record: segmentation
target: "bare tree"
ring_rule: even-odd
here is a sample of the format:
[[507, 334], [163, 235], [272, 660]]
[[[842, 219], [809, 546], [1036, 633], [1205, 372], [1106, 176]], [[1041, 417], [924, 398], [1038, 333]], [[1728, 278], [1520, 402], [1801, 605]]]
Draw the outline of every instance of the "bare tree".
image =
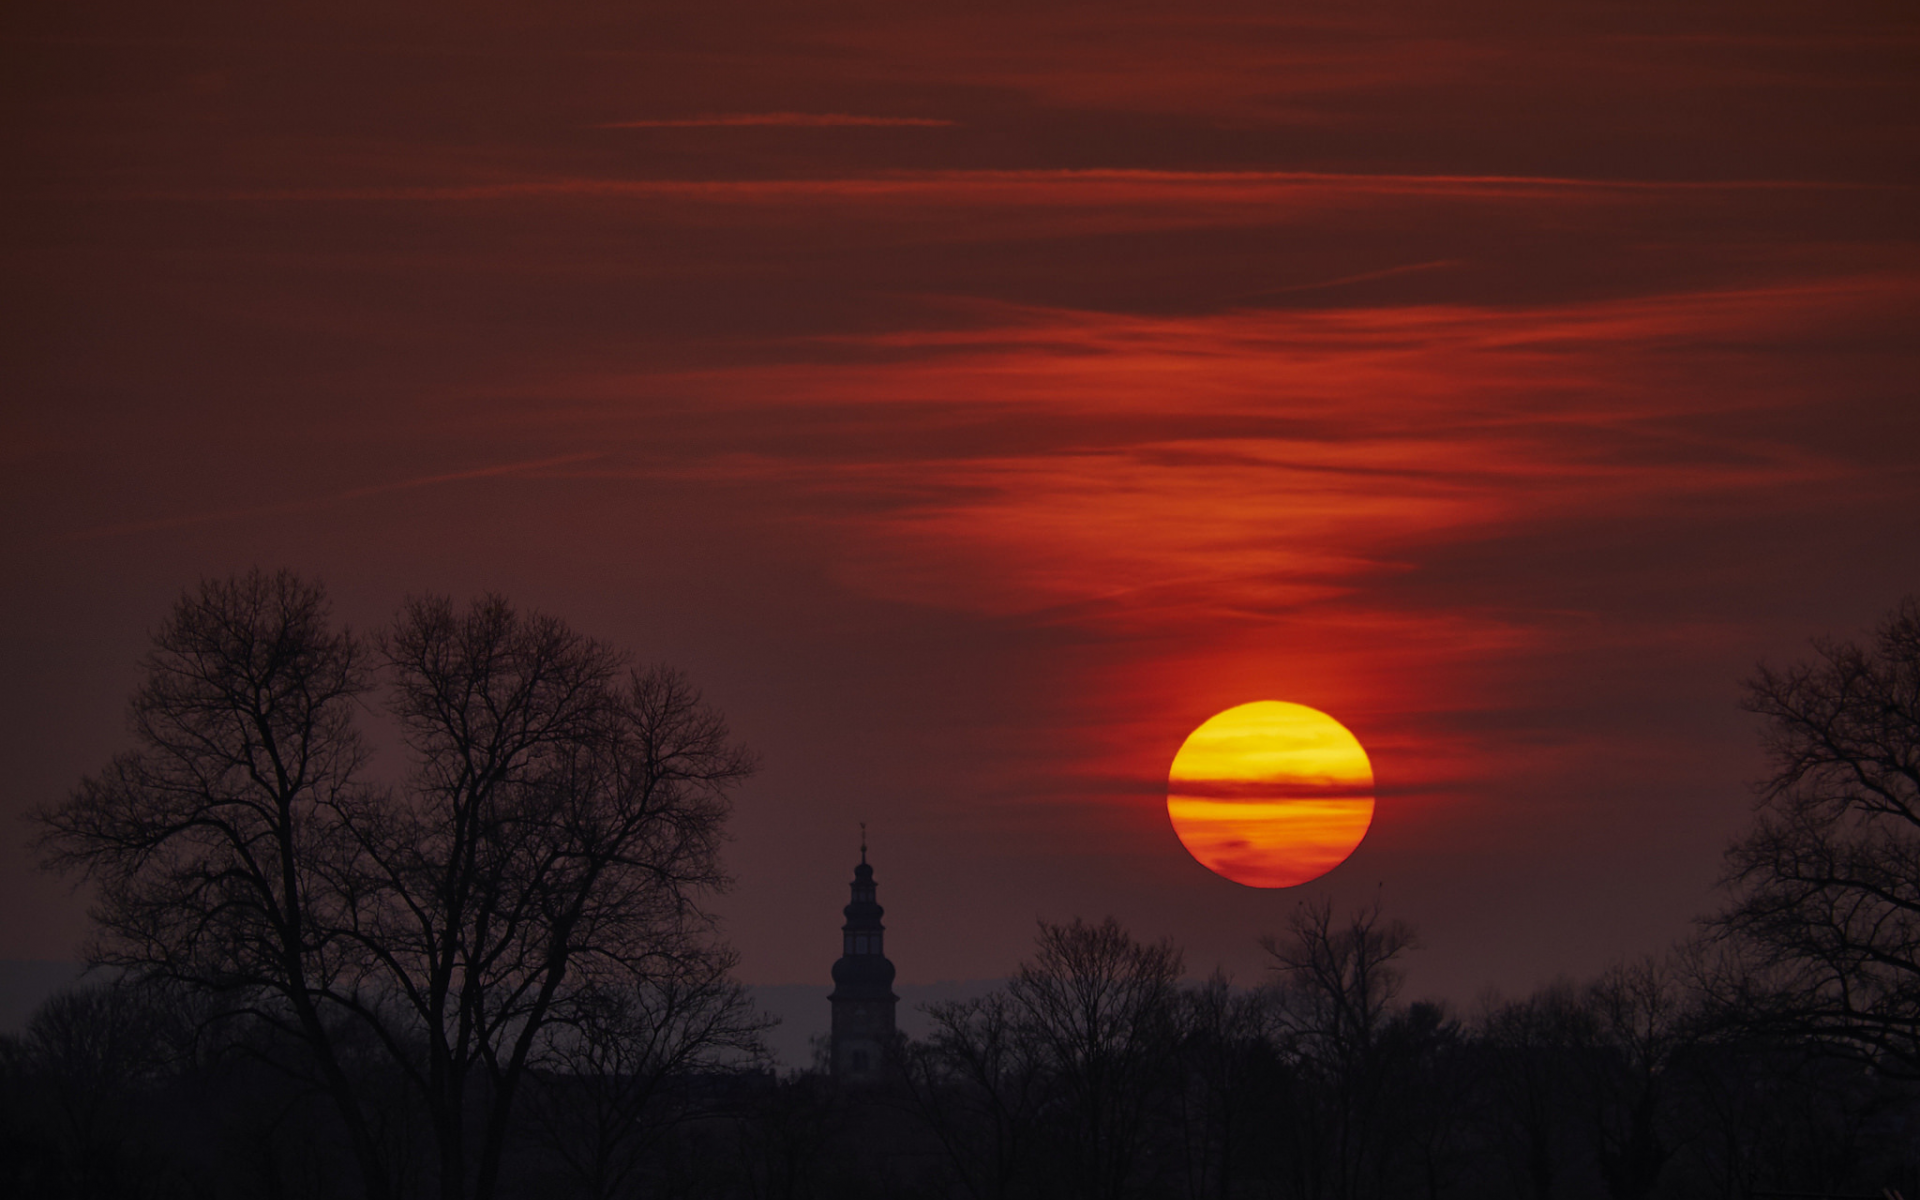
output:
[[1712, 922], [1712, 930], [1740, 953], [1746, 972], [1721, 975], [1729, 1009], [1812, 1034], [1904, 1074], [1920, 1073], [1920, 598], [1908, 597], [1881, 625], [1872, 645], [1817, 640], [1815, 659], [1780, 672], [1764, 668], [1749, 682], [1746, 708], [1762, 717], [1773, 773], [1759, 788], [1760, 802], [1754, 829], [1729, 850], [1726, 883], [1732, 901]]
[[1486, 1053], [1485, 1086], [1493, 1118], [1489, 1123], [1506, 1152], [1501, 1155], [1534, 1200], [1549, 1200], [1569, 1165], [1569, 1148], [1581, 1100], [1579, 1063], [1595, 1039], [1593, 1015], [1572, 981], [1563, 979], [1522, 1000], [1493, 1006], [1481, 1022], [1480, 1039]]
[[323, 1017], [324, 994], [342, 969], [338, 899], [326, 878], [341, 871], [343, 807], [355, 801], [366, 753], [352, 723], [356, 702], [369, 687], [365, 649], [350, 632], [333, 628], [323, 590], [288, 573], [210, 581], [183, 598], [157, 633], [129, 714], [136, 748], [116, 756], [99, 775], [86, 778], [64, 804], [42, 813], [42, 847], [51, 865], [80, 870], [97, 886], [91, 961], [201, 990], [226, 1002], [224, 1016], [250, 1015], [293, 1033], [314, 1049], [313, 1062], [342, 1115], [369, 1197], [388, 1195], [390, 1172], [376, 1131], [333, 1046], [335, 1030]]
[[1041, 1118], [1051, 1094], [1051, 1082], [1034, 1039], [1023, 1036], [1016, 1009], [1004, 991], [973, 999], [934, 1004], [927, 1009], [933, 1027], [927, 1042], [901, 1044], [902, 1068], [899, 1077], [916, 1112], [933, 1131], [962, 1187], [976, 1200], [1007, 1200], [1030, 1180]]
[[49, 858], [88, 870], [101, 886], [99, 960], [233, 997], [232, 1011], [255, 1015], [301, 1037], [345, 1120], [370, 1198], [391, 1194], [395, 1170], [348, 1063], [342, 1036], [370, 1042], [409, 1086], [431, 1122], [442, 1196], [493, 1195], [517, 1092], [554, 1031], [608, 987], [676, 975], [718, 951], [698, 897], [724, 882], [716, 858], [728, 791], [753, 765], [682, 675], [664, 669], [627, 672], [622, 656], [550, 619], [490, 598], [461, 613], [443, 599], [411, 602], [377, 646], [412, 772], [395, 791], [361, 782], [366, 755], [352, 725], [355, 701], [369, 689], [368, 654], [353, 636], [331, 628], [319, 587], [257, 573], [188, 595], [161, 633], [134, 710], [138, 747], [45, 816]]
[[[380, 643], [395, 689], [392, 704], [417, 767], [397, 803], [364, 806], [349, 821], [373, 869], [351, 882], [363, 974], [356, 988], [333, 996], [375, 1030], [422, 1095], [435, 1129], [442, 1196], [492, 1196], [517, 1094], [551, 1024], [631, 981], [671, 977], [713, 948], [697, 895], [724, 885], [717, 857], [727, 793], [753, 766], [684, 677], [667, 669], [623, 673], [621, 656], [550, 617], [520, 614], [495, 596], [459, 613], [443, 598], [413, 602]], [[478, 1146], [466, 1145], [477, 1107]]]
[[1078, 919], [1066, 926], [1041, 923], [1035, 958], [1021, 964], [1007, 989], [1019, 1035], [1028, 1040], [1064, 1107], [1062, 1132], [1075, 1186], [1088, 1197], [1122, 1197], [1133, 1184], [1141, 1163], [1155, 1092], [1164, 1085], [1176, 1043], [1176, 985], [1182, 970], [1182, 955], [1170, 942], [1140, 943], [1111, 917], [1097, 926]]
[[1377, 1170], [1380, 1159], [1375, 1142], [1387, 1080], [1387, 1061], [1380, 1045], [1403, 981], [1395, 960], [1417, 944], [1412, 928], [1402, 921], [1385, 919], [1379, 901], [1357, 912], [1343, 927], [1335, 924], [1330, 900], [1297, 908], [1286, 937], [1267, 936], [1260, 940], [1280, 978], [1279, 1018], [1308, 1081], [1323, 1094], [1310, 1108], [1312, 1119], [1325, 1127], [1309, 1134], [1325, 1178], [1308, 1185], [1314, 1193], [1325, 1191], [1343, 1200], [1362, 1194], [1368, 1172]]
[[[391, 703], [415, 766], [399, 798], [383, 796], [349, 816], [364, 870], [337, 882], [354, 900], [348, 936], [359, 951], [359, 977], [333, 996], [375, 1032], [422, 1096], [433, 1124], [442, 1196], [466, 1194], [470, 1105], [488, 1105], [480, 1123], [478, 1196], [490, 1191], [514, 1091], [572, 949], [571, 930], [556, 929], [543, 887], [547, 870], [563, 871], [560, 822], [571, 784], [591, 792], [603, 781], [602, 734], [610, 729], [609, 691], [622, 666], [617, 654], [547, 618], [526, 619], [495, 597], [461, 615], [444, 599], [411, 602], [380, 645], [394, 684]], [[485, 1101], [476, 1084], [491, 1073], [502, 1077]]]
[[690, 1090], [726, 1077], [721, 1068], [761, 1068], [769, 1059], [761, 1036], [771, 1023], [755, 1011], [743, 987], [728, 976], [734, 962], [732, 955], [688, 954], [671, 969], [638, 974], [619, 988], [597, 983], [593, 991], [576, 995], [564, 1017], [558, 1018], [525, 1099], [542, 1141], [558, 1155], [592, 1198], [604, 1200], [627, 1192], [642, 1170], [647, 1153], [676, 1125], [713, 1115], [725, 1096], [688, 1094]]
[[1597, 1161], [1610, 1195], [1619, 1200], [1644, 1200], [1653, 1190], [1675, 1149], [1678, 1137], [1672, 1119], [1687, 1054], [1698, 1042], [1699, 1023], [1692, 999], [1672, 963], [1647, 958], [1611, 966], [1588, 988], [1586, 1002], [1594, 1052], [1586, 1056]]
[[1270, 1033], [1274, 1017], [1271, 991], [1235, 988], [1223, 972], [1216, 970], [1205, 982], [1182, 991], [1179, 1004], [1180, 1085], [1175, 1110], [1179, 1118], [1186, 1194], [1194, 1199], [1231, 1196], [1233, 1168], [1243, 1142], [1253, 1141], [1252, 1114], [1274, 1072], [1275, 1055]]
[[[176, 1063], [165, 1013], [146, 988], [97, 982], [56, 993], [36, 1010], [15, 1050], [14, 1070], [22, 1077], [13, 1082], [32, 1106], [29, 1121], [47, 1134], [54, 1161], [43, 1165], [43, 1178], [18, 1180], [34, 1192], [41, 1189], [78, 1196], [161, 1194], [169, 1190], [153, 1177], [161, 1159], [149, 1151], [154, 1138], [150, 1120], [142, 1120], [142, 1093], [155, 1090]], [[0, 1157], [11, 1157], [22, 1149], [16, 1130], [8, 1129], [9, 1152]]]

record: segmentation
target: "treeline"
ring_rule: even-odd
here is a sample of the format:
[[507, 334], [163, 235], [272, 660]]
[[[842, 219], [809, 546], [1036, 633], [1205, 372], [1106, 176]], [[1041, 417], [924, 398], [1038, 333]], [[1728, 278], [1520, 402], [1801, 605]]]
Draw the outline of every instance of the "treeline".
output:
[[[628, 1034], [531, 1072], [501, 1150], [498, 1195], [536, 1197], [841, 1197], [1360, 1200], [1373, 1197], [1602, 1198], [1920, 1195], [1920, 1088], [1814, 1037], [1764, 1031], [1714, 993], [1714, 973], [1688, 955], [1622, 964], [1583, 984], [1566, 982], [1465, 1015], [1399, 994], [1411, 929], [1371, 908], [1337, 921], [1328, 907], [1302, 906], [1285, 934], [1265, 940], [1273, 974], [1261, 987], [1186, 981], [1176, 947], [1136, 940], [1114, 921], [1042, 927], [1034, 955], [995, 994], [931, 1007], [929, 1037], [899, 1040], [886, 1084], [851, 1090], [814, 1071], [777, 1078], [754, 1053], [719, 1056], [686, 1029], [662, 1041], [673, 1013], [637, 1014]], [[87, 986], [52, 998], [22, 1037], [3, 1040], [5, 1193], [54, 1197], [345, 1197], [363, 1194], [348, 1133], [323, 1090], [310, 1085], [303, 1046], [258, 1024], [219, 1031], [186, 995], [128, 984]], [[439, 1191], [432, 1112], [371, 1052], [352, 1061], [399, 1196]], [[684, 1001], [679, 1015], [740, 1017], [725, 987]]]
[[[193, 994], [174, 987], [126, 981], [80, 986], [52, 997], [35, 1012], [24, 1035], [0, 1037], [0, 1196], [53, 1198], [360, 1197], [369, 1191], [355, 1139], [328, 1087], [316, 1082], [314, 1052], [298, 1036], [263, 1022], [228, 1021]], [[716, 980], [654, 991], [649, 1012], [629, 1011], [626, 1034], [609, 1038], [602, 1029], [549, 1040], [550, 1049], [524, 1078], [495, 1147], [494, 1194], [516, 1197], [762, 1194], [708, 1188], [698, 1167], [676, 1168], [686, 1148], [671, 1135], [691, 1122], [740, 1112], [740, 1097], [769, 1094], [773, 1076], [758, 1064], [757, 1019], [736, 984]], [[342, 1025], [340, 1061], [359, 1116], [374, 1132], [387, 1194], [409, 1197], [444, 1194], [444, 1157], [434, 1106], [383, 1050]], [[468, 1153], [475, 1156], [496, 1089], [482, 1086], [467, 1097]], [[430, 1038], [421, 1033], [404, 1047], [422, 1064], [431, 1060]]]
[[931, 1037], [902, 1047], [904, 1106], [941, 1146], [945, 1162], [929, 1195], [1231, 1198], [1545, 1197], [1749, 1197], [1773, 1193], [1877, 1196], [1889, 1186], [1914, 1194], [1920, 1091], [1808, 1038], [1761, 1032], [1714, 993], [1713, 974], [1688, 956], [1618, 965], [1582, 986], [1568, 982], [1461, 1017], [1437, 1002], [1402, 1002], [1397, 961], [1413, 940], [1410, 928], [1371, 909], [1336, 922], [1329, 907], [1302, 907], [1285, 935], [1265, 940], [1274, 978], [1268, 986], [1238, 990], [1221, 978], [1181, 986], [1179, 954], [1169, 945], [1141, 945], [1113, 922], [1042, 928], [1037, 952], [999, 995], [934, 1009]]

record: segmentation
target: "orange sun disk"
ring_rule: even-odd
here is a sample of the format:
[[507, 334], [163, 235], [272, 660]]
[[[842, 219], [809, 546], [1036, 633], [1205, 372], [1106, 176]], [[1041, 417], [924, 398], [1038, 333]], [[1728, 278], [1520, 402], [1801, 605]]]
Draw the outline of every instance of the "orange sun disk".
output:
[[1356, 737], [1332, 717], [1306, 706], [1278, 701], [1259, 701], [1224, 710], [1193, 730], [1175, 756], [1169, 774], [1168, 813], [1177, 836], [1197, 861], [1223, 877], [1248, 886], [1272, 888], [1293, 886], [1322, 876], [1349, 857], [1370, 828], [1374, 807], [1374, 781], [1370, 762]]

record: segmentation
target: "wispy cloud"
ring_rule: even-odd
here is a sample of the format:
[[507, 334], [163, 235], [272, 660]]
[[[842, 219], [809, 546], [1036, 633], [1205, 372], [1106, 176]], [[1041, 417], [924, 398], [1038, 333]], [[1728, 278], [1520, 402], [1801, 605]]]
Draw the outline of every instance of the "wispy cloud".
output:
[[690, 117], [638, 119], [603, 123], [593, 127], [607, 129], [781, 127], [798, 128], [892, 127], [911, 128], [954, 127], [958, 122], [937, 118], [878, 116], [840, 113], [779, 112], [711, 114]]
[[[1011, 306], [970, 327], [839, 337], [834, 344], [868, 359], [762, 365], [605, 383], [605, 399], [653, 389], [721, 410], [747, 396], [760, 421], [808, 431], [792, 444], [683, 464], [688, 475], [770, 488], [790, 498], [790, 511], [842, 527], [836, 576], [866, 594], [1129, 645], [1112, 674], [1075, 679], [1088, 726], [1060, 733], [1093, 775], [1132, 763], [1145, 779], [1165, 766], [1152, 738], [1226, 704], [1280, 694], [1343, 713], [1392, 714], [1390, 791], [1431, 796], [1475, 777], [1445, 719], [1500, 709], [1498, 664], [1525, 654], [1546, 658], [1563, 622], [1589, 647], [1612, 635], [1501, 592], [1539, 569], [1523, 548], [1483, 574], [1481, 591], [1455, 597], [1428, 570], [1458, 547], [1576, 543], [1594, 528], [1637, 528], [1677, 511], [1791, 512], [1795, 496], [1856, 477], [1858, 467], [1803, 437], [1830, 380], [1784, 369], [1780, 348], [1846, 336], [1871, 314], [1912, 306], [1920, 284], [1891, 275], [1534, 305], [1450, 305], [1246, 310], [1173, 317]], [[1506, 752], [1514, 769], [1567, 753], [1565, 743], [1516, 741]], [[1658, 550], [1636, 544], [1617, 561], [1624, 571]]]
[[1521, 175], [1352, 173], [1305, 171], [1200, 171], [1141, 169], [1041, 170], [927, 170], [826, 178], [720, 179], [621, 179], [598, 177], [564, 177], [431, 186], [261, 190], [200, 197], [205, 199], [433, 202], [507, 200], [535, 198], [655, 198], [755, 202], [805, 200], [917, 200], [1028, 205], [1071, 204], [1103, 205], [1177, 202], [1185, 204], [1265, 203], [1294, 194], [1541, 199], [1666, 194], [1852, 190], [1870, 185], [1784, 179], [1713, 180], [1597, 178]]
[[746, 405], [763, 425], [796, 431], [790, 442], [681, 462], [669, 469], [714, 480], [756, 481], [838, 504], [850, 536], [843, 572], [862, 589], [899, 599], [1003, 615], [1050, 613], [1078, 624], [1166, 629], [1309, 608], [1403, 569], [1409, 552], [1510, 528], [1645, 511], [1687, 496], [1758, 495], [1846, 470], [1753, 417], [1807, 405], [1813, 383], [1778, 375], [1768, 344], [1844, 331], [1857, 316], [1913, 300], [1911, 279], [1863, 278], [1530, 307], [1412, 306], [1319, 310], [1255, 309], [1175, 318], [1009, 306], [975, 326], [832, 338], [857, 360], [781, 363], [569, 384], [614, 405], [638, 392], [672, 394], [717, 415]]

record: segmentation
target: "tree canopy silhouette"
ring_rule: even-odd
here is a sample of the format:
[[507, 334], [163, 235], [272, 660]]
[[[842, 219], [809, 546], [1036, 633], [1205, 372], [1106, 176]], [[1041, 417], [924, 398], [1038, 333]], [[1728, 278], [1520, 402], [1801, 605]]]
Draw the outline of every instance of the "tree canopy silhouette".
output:
[[1737, 1009], [1816, 1034], [1904, 1074], [1920, 1074], [1920, 598], [1908, 597], [1884, 620], [1871, 644], [1817, 640], [1814, 659], [1781, 671], [1764, 668], [1748, 683], [1747, 708], [1763, 717], [1773, 774], [1760, 786], [1760, 806], [1754, 828], [1728, 851], [1730, 903], [1713, 921], [1715, 930], [1751, 968], [1731, 998]]
[[[158, 633], [131, 711], [136, 745], [42, 816], [49, 861], [84, 871], [99, 887], [93, 960], [219, 997], [218, 1015], [266, 1021], [305, 1048], [301, 1064], [334, 1099], [370, 1197], [394, 1194], [398, 1167], [380, 1119], [384, 1104], [355, 1078], [356, 1057], [373, 1056], [401, 1084], [432, 1130], [441, 1196], [492, 1195], [517, 1093], [560, 1031], [572, 1040], [638, 985], [687, 976], [689, 963], [725, 960], [698, 901], [725, 882], [716, 858], [730, 790], [753, 764], [683, 675], [665, 668], [630, 670], [624, 656], [560, 623], [489, 596], [462, 612], [444, 598], [413, 600], [372, 640], [333, 625], [322, 589], [289, 573], [210, 581], [183, 598]], [[376, 785], [356, 722], [377, 688], [397, 725], [410, 768], [397, 784]], [[741, 1020], [724, 1019], [719, 1042], [737, 1044]], [[716, 1002], [740, 1007], [738, 991], [716, 990]]]

